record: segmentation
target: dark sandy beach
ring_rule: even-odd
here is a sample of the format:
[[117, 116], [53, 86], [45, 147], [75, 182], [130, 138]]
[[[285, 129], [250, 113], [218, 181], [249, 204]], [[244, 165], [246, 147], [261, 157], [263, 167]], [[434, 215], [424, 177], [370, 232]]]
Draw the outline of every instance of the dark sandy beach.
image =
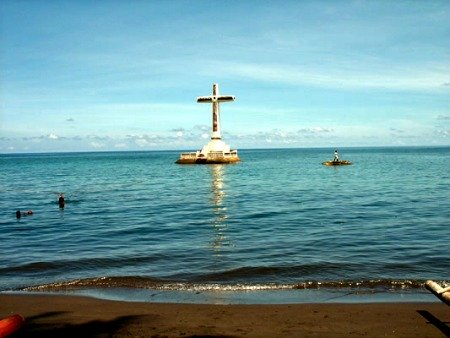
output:
[[350, 304], [307, 304], [275, 305], [228, 305], [174, 304], [112, 301], [76, 296], [52, 295], [33, 295], [1, 294], [0, 299], [0, 318], [17, 313], [25, 317], [25, 324], [20, 331], [10, 337], [360, 337], [450, 337], [450, 308], [442, 303], [372, 303]]

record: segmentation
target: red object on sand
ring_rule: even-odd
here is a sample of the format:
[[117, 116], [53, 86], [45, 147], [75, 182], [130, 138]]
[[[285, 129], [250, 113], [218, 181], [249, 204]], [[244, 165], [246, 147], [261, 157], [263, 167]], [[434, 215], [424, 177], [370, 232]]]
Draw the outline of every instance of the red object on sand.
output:
[[19, 329], [22, 325], [24, 322], [24, 318], [21, 316], [17, 314], [10, 316], [0, 320], [0, 338], [6, 337], [7, 336], [13, 333]]

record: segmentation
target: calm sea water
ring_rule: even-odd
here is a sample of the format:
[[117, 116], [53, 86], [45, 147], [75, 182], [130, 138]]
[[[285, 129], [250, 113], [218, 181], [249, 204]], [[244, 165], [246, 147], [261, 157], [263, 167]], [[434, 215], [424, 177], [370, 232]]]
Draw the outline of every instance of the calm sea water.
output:
[[[450, 276], [450, 148], [397, 148], [341, 149], [341, 158], [353, 161], [353, 166], [327, 167], [320, 163], [333, 157], [333, 149], [240, 150], [241, 163], [230, 165], [177, 165], [178, 152], [134, 152], [0, 155], [0, 290], [75, 290], [118, 288], [133, 290], [161, 290], [207, 292], [230, 290], [337, 289], [382, 290], [389, 292], [406, 289], [421, 293], [423, 281], [430, 279], [446, 284]], [[33, 209], [33, 215], [16, 219], [15, 211]], [[59, 192], [65, 193], [66, 207], [60, 210], [57, 201]]]

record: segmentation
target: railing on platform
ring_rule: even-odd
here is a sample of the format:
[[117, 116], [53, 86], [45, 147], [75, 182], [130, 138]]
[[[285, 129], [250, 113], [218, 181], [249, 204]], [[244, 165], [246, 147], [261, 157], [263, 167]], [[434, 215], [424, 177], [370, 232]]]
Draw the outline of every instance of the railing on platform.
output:
[[197, 153], [193, 152], [189, 152], [191, 153], [181, 153], [180, 155], [180, 159], [196, 159], [197, 157]]

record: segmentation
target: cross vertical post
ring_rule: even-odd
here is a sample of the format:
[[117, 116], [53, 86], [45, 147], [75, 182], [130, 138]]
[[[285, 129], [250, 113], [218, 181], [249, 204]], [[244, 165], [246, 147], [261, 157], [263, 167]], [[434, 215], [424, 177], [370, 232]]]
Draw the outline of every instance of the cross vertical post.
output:
[[212, 96], [206, 96], [198, 97], [197, 100], [198, 103], [212, 103], [212, 129], [211, 140], [221, 140], [220, 119], [220, 108], [219, 104], [223, 102], [227, 102], [234, 101], [235, 97], [231, 95], [220, 95], [219, 88], [218, 84], [213, 84], [212, 92]]

